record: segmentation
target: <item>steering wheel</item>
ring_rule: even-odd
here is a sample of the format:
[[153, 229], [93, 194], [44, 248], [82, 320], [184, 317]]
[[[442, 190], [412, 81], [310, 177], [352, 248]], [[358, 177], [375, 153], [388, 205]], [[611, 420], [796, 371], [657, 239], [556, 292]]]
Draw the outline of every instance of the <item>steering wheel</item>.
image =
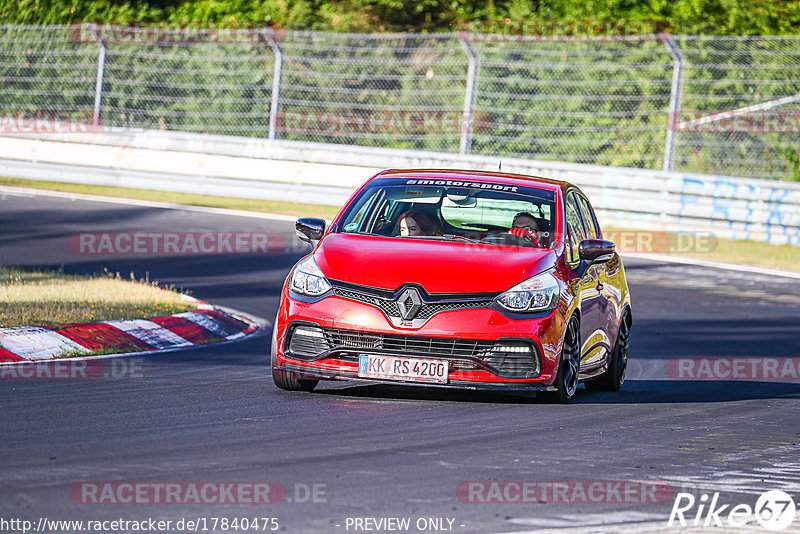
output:
[[536, 247], [541, 247], [537, 240], [533, 235], [527, 228], [518, 227], [514, 227], [508, 230], [509, 234], [519, 238], [522, 240], [528, 240], [532, 242]]
[[481, 240], [482, 243], [494, 243], [507, 245], [528, 246], [532, 243], [536, 247], [541, 247], [537, 241], [530, 232], [523, 228], [514, 228], [507, 232], [489, 235]]

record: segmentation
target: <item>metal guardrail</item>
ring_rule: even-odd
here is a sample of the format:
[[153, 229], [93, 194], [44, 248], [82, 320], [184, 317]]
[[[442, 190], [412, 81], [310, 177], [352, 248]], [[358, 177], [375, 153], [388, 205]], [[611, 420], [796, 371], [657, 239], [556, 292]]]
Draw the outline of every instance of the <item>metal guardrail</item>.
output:
[[463, 34], [342, 34], [307, 32], [277, 32], [255, 29], [239, 42], [183, 40], [177, 30], [165, 30], [158, 40], [112, 28], [80, 26], [0, 26], [0, 110], [89, 111], [106, 126], [144, 128], [369, 147], [391, 148], [543, 160], [755, 178], [800, 179], [800, 36], [760, 37], [716, 37], [643, 35], [630, 39], [573, 41]]
[[94, 167], [88, 166], [0, 159], [0, 175], [25, 179], [162, 191], [200, 194], [240, 198], [274, 200], [288, 202], [297, 202], [300, 198], [304, 203], [326, 205], [342, 205], [349, 197], [353, 190], [343, 187], [330, 187], [307, 184], [289, 184], [277, 182], [245, 180], [230, 178], [199, 176]]
[[[542, 161], [406, 150], [354, 147], [345, 150], [339, 145], [147, 130], [105, 130], [101, 133], [77, 136], [64, 134], [58, 140], [0, 136], [0, 174], [46, 180], [55, 180], [139, 188], [339, 205], [367, 178], [382, 168], [463, 168], [496, 171], [501, 161], [503, 171], [562, 179], [577, 184], [587, 192], [601, 216], [638, 224], [652, 224], [692, 231], [709, 229], [724, 237], [800, 246], [800, 184], [785, 182]], [[63, 164], [82, 147], [90, 147], [71, 165]], [[185, 163], [189, 157], [194, 165], [190, 168]], [[167, 175], [158, 169], [173, 169]], [[93, 144], [76, 146], [75, 141]]]

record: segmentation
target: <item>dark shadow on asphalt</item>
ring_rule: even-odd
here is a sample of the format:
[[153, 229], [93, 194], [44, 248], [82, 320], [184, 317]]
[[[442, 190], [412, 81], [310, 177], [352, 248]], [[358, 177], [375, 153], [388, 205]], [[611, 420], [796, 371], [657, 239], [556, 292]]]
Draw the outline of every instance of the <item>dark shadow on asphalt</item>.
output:
[[396, 386], [388, 384], [347, 386], [342, 388], [332, 389], [318, 389], [312, 394], [337, 397], [412, 400], [507, 404], [527, 404], [542, 402], [541, 398], [537, 398], [535, 394], [527, 392], [493, 392], [413, 386]]
[[255, 376], [262, 377], [271, 383], [269, 361], [270, 328], [264, 328], [253, 334], [249, 335], [247, 339], [220, 344], [199, 345], [176, 351], [165, 353], [145, 354], [140, 356], [146, 363], [152, 374], [156, 374], [160, 364], [171, 372], [175, 369], [168, 367], [176, 364], [182, 366], [189, 372], [201, 371], [209, 367], [222, 368], [229, 366], [244, 366], [258, 368], [253, 371]]
[[777, 309], [765, 317], [751, 317], [744, 319], [719, 319], [715, 318], [670, 320], [658, 319], [634, 320], [631, 339], [632, 358], [646, 360], [651, 358], [704, 357], [722, 356], [755, 358], [796, 357], [800, 352], [800, 339], [797, 315]]
[[715, 381], [706, 380], [632, 380], [626, 382], [621, 390], [616, 392], [601, 392], [579, 391], [580, 395], [576, 395], [574, 402], [585, 404], [643, 404], [666, 403], [670, 404], [691, 403], [712, 403], [770, 399], [800, 395], [800, 383], [796, 382]]
[[[619, 392], [593, 392], [580, 388], [569, 404], [667, 404], [732, 402], [749, 400], [770, 399], [800, 395], [800, 383], [701, 381], [665, 381], [637, 380], [627, 382]], [[313, 394], [337, 397], [411, 400], [503, 404], [558, 404], [545, 393], [521, 392], [496, 392], [377, 384], [318, 389]]]
[[647, 271], [661, 269], [667, 267], [682, 266], [686, 267], [686, 264], [678, 264], [671, 262], [652, 260], [645, 260], [643, 261], [639, 258], [631, 256], [627, 256], [623, 253], [621, 257], [623, 261], [626, 272], [633, 271]]

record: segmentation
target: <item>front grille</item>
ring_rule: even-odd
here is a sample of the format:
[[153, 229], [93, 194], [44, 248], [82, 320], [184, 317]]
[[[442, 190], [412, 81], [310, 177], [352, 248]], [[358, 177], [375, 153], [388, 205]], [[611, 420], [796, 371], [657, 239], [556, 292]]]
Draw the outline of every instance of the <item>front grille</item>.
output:
[[488, 307], [492, 304], [493, 300], [483, 300], [481, 301], [457, 302], [451, 302], [428, 304], [423, 304], [415, 318], [420, 319], [426, 319], [437, 313], [450, 310]]
[[365, 294], [336, 287], [334, 291], [336, 295], [347, 299], [359, 301], [378, 306], [387, 316], [394, 317], [399, 317], [400, 315], [399, 307], [395, 301], [383, 298], [372, 296]]
[[378, 334], [371, 334], [359, 332], [352, 332], [339, 330], [337, 334], [333, 334], [330, 330], [326, 330], [325, 335], [326, 339], [330, 345], [336, 348], [352, 348], [364, 350], [370, 349], [383, 349], [383, 336]]
[[[341, 283], [333, 283], [335, 295], [348, 299], [367, 303], [378, 307], [389, 317], [400, 318], [401, 314], [397, 302], [390, 296], [393, 292], [368, 288], [361, 288], [357, 291], [353, 290], [348, 287], [342, 287]], [[493, 302], [493, 298], [463, 296], [466, 298], [454, 300], [423, 301], [422, 305], [414, 319], [427, 319], [437, 313], [451, 310], [489, 307]]]

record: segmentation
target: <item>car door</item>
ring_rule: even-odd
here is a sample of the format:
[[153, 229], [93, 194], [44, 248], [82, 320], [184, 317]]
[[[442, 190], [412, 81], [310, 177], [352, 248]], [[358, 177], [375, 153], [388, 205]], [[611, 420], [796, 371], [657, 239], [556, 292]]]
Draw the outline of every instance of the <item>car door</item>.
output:
[[[599, 263], [588, 268], [595, 271], [593, 275], [597, 282], [597, 329], [594, 335], [593, 343], [597, 348], [593, 353], [592, 364], [603, 364], [605, 359], [610, 352], [610, 341], [612, 333], [616, 332], [617, 312], [611, 293], [615, 287], [608, 271], [608, 263]], [[589, 201], [582, 194], [576, 194], [581, 216], [588, 238], [593, 239], [603, 239], [596, 217]]]
[[602, 303], [601, 292], [598, 288], [599, 282], [599, 265], [593, 265], [583, 270], [578, 253], [578, 246], [581, 241], [590, 238], [580, 214], [580, 206], [576, 192], [571, 191], [566, 195], [564, 212], [568, 238], [567, 262], [577, 279], [575, 291], [579, 301], [581, 320], [580, 324], [581, 346], [581, 371], [587, 371], [603, 364], [606, 352], [601, 343], [604, 336], [602, 325]]

